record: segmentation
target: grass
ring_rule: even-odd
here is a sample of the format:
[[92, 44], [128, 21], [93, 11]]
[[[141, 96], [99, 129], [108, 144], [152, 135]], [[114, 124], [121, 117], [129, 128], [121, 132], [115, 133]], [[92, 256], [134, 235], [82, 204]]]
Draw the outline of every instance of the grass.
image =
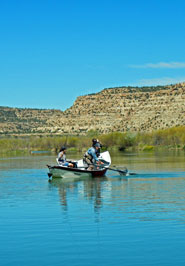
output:
[[58, 152], [61, 146], [65, 145], [70, 153], [80, 152], [85, 151], [91, 146], [92, 142], [92, 138], [98, 138], [103, 145], [103, 150], [120, 151], [136, 150], [141, 151], [153, 151], [157, 149], [176, 149], [185, 150], [185, 126], [181, 126], [179, 127], [175, 127], [163, 130], [158, 130], [151, 132], [144, 133], [142, 132], [111, 132], [113, 133], [99, 135], [97, 131], [91, 131], [85, 136], [39, 136], [13, 137], [0, 137], [0, 154], [18, 155], [27, 154], [31, 153], [31, 151], [50, 151], [54, 153]]

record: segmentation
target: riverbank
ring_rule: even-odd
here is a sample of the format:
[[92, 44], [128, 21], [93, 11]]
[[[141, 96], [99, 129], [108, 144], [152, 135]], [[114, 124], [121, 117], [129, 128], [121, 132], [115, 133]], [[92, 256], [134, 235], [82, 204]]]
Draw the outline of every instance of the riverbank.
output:
[[96, 131], [91, 131], [85, 136], [39, 136], [11, 137], [4, 137], [0, 138], [0, 154], [16, 155], [25, 154], [31, 153], [35, 151], [46, 151], [54, 153], [58, 152], [61, 146], [67, 146], [69, 152], [82, 152], [86, 150], [90, 147], [92, 142], [92, 138], [98, 138], [101, 142], [103, 146], [101, 150], [120, 151], [152, 151], [162, 149], [174, 149], [185, 150], [185, 125], [180, 127], [176, 127], [163, 130], [158, 130], [151, 132], [146, 133], [136, 132], [114, 132], [112, 133], [99, 135]]

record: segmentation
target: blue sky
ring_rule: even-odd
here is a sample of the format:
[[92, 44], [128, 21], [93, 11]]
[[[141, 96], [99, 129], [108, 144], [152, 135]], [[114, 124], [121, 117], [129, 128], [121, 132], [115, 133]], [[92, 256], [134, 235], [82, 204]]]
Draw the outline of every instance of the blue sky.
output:
[[87, 1], [78, 0], [74, 1], [50, 0], [0, 0], [0, 106], [43, 108], [51, 108], [64, 110], [72, 105], [77, 96], [97, 92], [105, 88], [116, 86], [132, 85], [136, 86], [149, 85], [167, 84], [185, 81], [185, 1], [156, 0], [138, 1], [134, 0], [126, 1], [110, 0], [103, 1], [99, 0]]

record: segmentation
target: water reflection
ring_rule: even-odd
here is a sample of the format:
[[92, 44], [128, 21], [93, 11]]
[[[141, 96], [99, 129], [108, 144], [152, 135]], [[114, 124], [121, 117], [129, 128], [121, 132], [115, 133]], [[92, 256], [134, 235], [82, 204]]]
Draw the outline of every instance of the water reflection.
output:
[[70, 178], [64, 179], [55, 179], [49, 180], [49, 186], [53, 187], [57, 187], [59, 193], [60, 203], [63, 208], [63, 210], [67, 211], [68, 209], [68, 200], [71, 200], [71, 196], [75, 197], [79, 199], [85, 199], [89, 201], [93, 202], [95, 212], [96, 211], [101, 208], [101, 207], [103, 203], [102, 199], [102, 195], [105, 191], [103, 190], [105, 185], [109, 180], [108, 177], [98, 178], [90, 178], [85, 177], [87, 178], [73, 179], [68, 179]]
[[60, 203], [64, 211], [68, 211], [68, 204], [74, 199], [78, 206], [82, 206], [82, 201], [87, 201], [94, 207], [94, 212], [98, 213], [103, 209], [104, 213], [106, 209], [111, 213], [113, 213], [119, 216], [124, 214], [130, 219], [138, 219], [142, 221], [151, 220], [155, 220], [172, 219], [173, 213], [181, 221], [185, 222], [184, 214], [185, 208], [185, 193], [184, 189], [185, 183], [185, 172], [178, 172], [180, 173], [141, 174], [136, 177], [123, 177], [125, 178], [118, 177], [90, 178], [65, 180], [63, 179], [54, 179], [49, 182], [49, 188], [57, 188], [59, 196]]

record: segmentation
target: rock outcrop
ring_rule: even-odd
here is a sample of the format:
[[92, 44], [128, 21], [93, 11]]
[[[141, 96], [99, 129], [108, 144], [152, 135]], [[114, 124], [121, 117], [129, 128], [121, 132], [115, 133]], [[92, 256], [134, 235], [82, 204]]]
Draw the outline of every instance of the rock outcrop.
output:
[[78, 97], [72, 107], [63, 112], [59, 110], [21, 109], [17, 108], [0, 107], [0, 133], [3, 134], [52, 134], [84, 134], [91, 130], [96, 130], [102, 133], [106, 133], [114, 131], [151, 131], [157, 129], [163, 129], [175, 126], [185, 125], [185, 83], [180, 83], [175, 85], [137, 88], [138, 87], [124, 87], [105, 89], [98, 93]]

